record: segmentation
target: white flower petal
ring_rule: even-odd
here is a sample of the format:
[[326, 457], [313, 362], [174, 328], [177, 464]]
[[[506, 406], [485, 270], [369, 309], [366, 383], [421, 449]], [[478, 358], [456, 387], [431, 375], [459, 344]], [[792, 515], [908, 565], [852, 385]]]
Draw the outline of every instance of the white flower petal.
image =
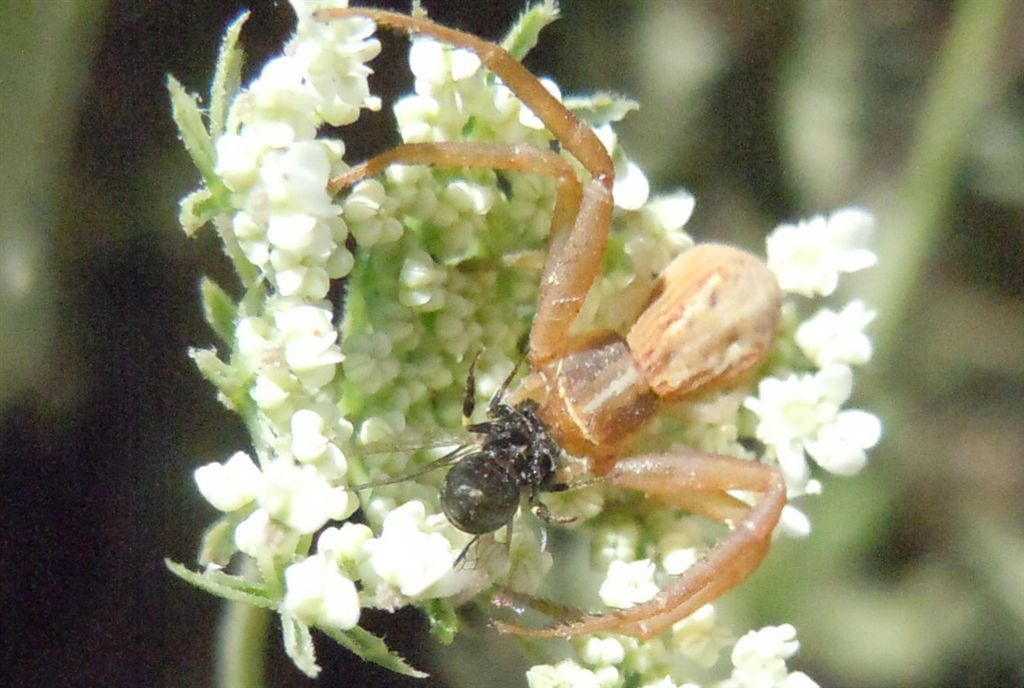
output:
[[791, 504], [787, 504], [783, 509], [780, 520], [780, 527], [787, 536], [795, 538], [806, 538], [810, 533], [812, 528], [809, 518], [801, 511]]
[[325, 426], [323, 418], [313, 410], [307, 409], [301, 409], [292, 415], [291, 422], [292, 441], [291, 446], [292, 453], [297, 460], [304, 463], [315, 461], [323, 457], [327, 450], [328, 444], [328, 439], [323, 433]]
[[240, 191], [252, 185], [258, 179], [259, 171], [259, 160], [262, 153], [266, 150], [259, 140], [230, 133], [222, 136], [216, 142], [217, 161], [215, 171], [232, 191]]
[[847, 251], [866, 250], [870, 245], [872, 241], [876, 223], [874, 216], [869, 212], [861, 208], [855, 207], [848, 207], [833, 212], [828, 218], [828, 232], [833, 243]]
[[210, 463], [195, 470], [194, 477], [200, 492], [215, 508], [225, 512], [235, 511], [254, 500], [262, 474], [251, 458], [247, 453], [238, 451], [224, 463]]
[[838, 406], [842, 405], [849, 397], [852, 392], [853, 380], [853, 372], [847, 365], [833, 364], [822, 369], [813, 377], [820, 391], [820, 398]]
[[810, 476], [810, 470], [804, 455], [803, 447], [795, 442], [776, 447], [776, 455], [787, 484], [788, 491], [802, 490]]
[[631, 161], [627, 161], [624, 167], [617, 170], [613, 191], [615, 205], [625, 210], [639, 210], [646, 202], [650, 191], [649, 183], [641, 168]]
[[295, 551], [299, 541], [299, 533], [273, 520], [265, 509], [259, 508], [237, 526], [234, 533], [235, 544], [239, 551], [257, 559], [264, 558], [270, 555], [291, 556]]
[[647, 204], [647, 208], [653, 213], [663, 228], [669, 231], [676, 231], [682, 228], [691, 218], [695, 208], [695, 198], [689, 191], [681, 190], [674, 193], [656, 198]]

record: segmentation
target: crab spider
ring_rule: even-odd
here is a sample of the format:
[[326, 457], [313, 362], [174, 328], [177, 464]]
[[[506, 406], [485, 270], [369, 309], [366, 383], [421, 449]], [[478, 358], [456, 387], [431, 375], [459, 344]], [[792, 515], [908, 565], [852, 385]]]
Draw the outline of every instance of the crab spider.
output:
[[[381, 26], [411, 34], [421, 34], [472, 52], [541, 120], [560, 145], [581, 164], [590, 178], [581, 180], [571, 162], [558, 153], [529, 145], [458, 142], [402, 144], [351, 169], [329, 184], [334, 194], [397, 163], [459, 168], [488, 168], [552, 176], [557, 182], [550, 241], [527, 355], [533, 371], [504, 399], [504, 387], [488, 407], [488, 421], [468, 428], [481, 436], [480, 450], [465, 457], [495, 468], [498, 482], [514, 486], [501, 512], [482, 525], [472, 520], [474, 509], [493, 509], [493, 490], [467, 490], [462, 524], [449, 513], [455, 525], [471, 532], [489, 532], [509, 523], [524, 493], [534, 502], [538, 492], [570, 488], [579, 482], [561, 478], [558, 465], [537, 477], [535, 449], [551, 440], [563, 449], [586, 460], [591, 478], [616, 487], [637, 490], [672, 505], [731, 525], [733, 530], [694, 565], [670, 581], [652, 600], [627, 609], [593, 614], [558, 613], [555, 625], [539, 629], [500, 621], [495, 624], [502, 632], [535, 636], [566, 636], [603, 631], [650, 638], [742, 582], [762, 562], [787, 498], [782, 473], [772, 465], [686, 450], [630, 456], [628, 446], [663, 403], [684, 400], [740, 383], [753, 374], [771, 351], [780, 315], [781, 293], [775, 278], [759, 258], [729, 246], [701, 244], [677, 256], [658, 277], [647, 306], [625, 332], [603, 331], [574, 336], [569, 332], [600, 269], [612, 221], [614, 168], [611, 157], [592, 129], [576, 117], [527, 70], [499, 45], [419, 17], [365, 8], [323, 9], [314, 15], [322, 22], [355, 15], [370, 18]], [[753, 507], [729, 493], [738, 490], [760, 495]], [[553, 605], [526, 602], [539, 609], [553, 609]]]

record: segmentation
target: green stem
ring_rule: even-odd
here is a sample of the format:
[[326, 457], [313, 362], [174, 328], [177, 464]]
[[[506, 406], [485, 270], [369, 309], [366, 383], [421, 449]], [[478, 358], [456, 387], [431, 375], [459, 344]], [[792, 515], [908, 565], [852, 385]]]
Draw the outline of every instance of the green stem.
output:
[[267, 635], [273, 614], [270, 610], [230, 601], [226, 606], [218, 632], [216, 666], [216, 685], [220, 688], [262, 688], [264, 684], [265, 651]]
[[893, 356], [901, 326], [913, 306], [914, 289], [933, 248], [943, 238], [952, 201], [955, 179], [965, 146], [979, 113], [992, 99], [994, 90], [993, 59], [1006, 35], [1007, 0], [962, 0], [956, 5], [947, 39], [938, 57], [938, 64], [930, 80], [927, 98], [921, 110], [913, 143], [897, 191], [893, 209], [883, 219], [878, 244], [879, 264], [860, 286], [867, 299], [880, 313], [872, 328], [877, 348], [882, 356]]

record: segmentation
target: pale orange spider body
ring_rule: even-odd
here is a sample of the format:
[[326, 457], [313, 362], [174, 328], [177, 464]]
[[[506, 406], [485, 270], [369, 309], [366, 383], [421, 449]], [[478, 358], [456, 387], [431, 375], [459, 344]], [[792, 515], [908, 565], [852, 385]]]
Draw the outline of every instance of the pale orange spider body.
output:
[[[364, 8], [340, 8], [317, 12], [320, 21], [351, 16], [368, 17], [381, 26], [423, 35], [472, 51], [540, 118], [565, 150], [578, 160], [591, 176], [582, 183], [570, 162], [556, 152], [528, 145], [449, 142], [400, 145], [355, 167], [330, 183], [333, 194], [396, 163], [508, 170], [553, 176], [558, 188], [536, 315], [530, 333], [529, 358], [533, 370], [510, 396], [515, 400], [531, 400], [551, 435], [566, 451], [587, 459], [590, 473], [609, 485], [641, 491], [674, 506], [730, 524], [732, 532], [649, 601], [628, 609], [595, 614], [568, 614], [551, 628], [533, 628], [501, 622], [495, 624], [502, 632], [538, 636], [569, 636], [582, 633], [611, 632], [641, 637], [655, 636], [746, 579], [764, 558], [787, 498], [781, 472], [772, 465], [685, 450], [659, 454], [625, 455], [630, 440], [645, 426], [663, 401], [679, 401], [742, 382], [762, 364], [772, 347], [780, 314], [781, 292], [773, 275], [759, 258], [724, 245], [700, 245], [681, 254], [660, 275], [646, 308], [624, 334], [605, 330], [577, 337], [568, 334], [600, 269], [612, 221], [614, 165], [599, 138], [508, 53], [493, 43], [423, 18]], [[729, 494], [733, 490], [753, 492], [761, 496], [753, 507]]]

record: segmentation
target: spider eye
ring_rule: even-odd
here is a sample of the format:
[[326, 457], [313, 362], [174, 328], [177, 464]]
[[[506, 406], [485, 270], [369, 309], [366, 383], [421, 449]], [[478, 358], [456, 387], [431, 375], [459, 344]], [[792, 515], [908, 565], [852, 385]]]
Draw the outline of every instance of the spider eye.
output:
[[454, 465], [446, 476], [440, 498], [444, 512], [453, 525], [465, 532], [476, 535], [493, 532], [508, 524], [518, 508], [520, 496], [520, 488], [514, 476], [484, 451], [466, 457]]

